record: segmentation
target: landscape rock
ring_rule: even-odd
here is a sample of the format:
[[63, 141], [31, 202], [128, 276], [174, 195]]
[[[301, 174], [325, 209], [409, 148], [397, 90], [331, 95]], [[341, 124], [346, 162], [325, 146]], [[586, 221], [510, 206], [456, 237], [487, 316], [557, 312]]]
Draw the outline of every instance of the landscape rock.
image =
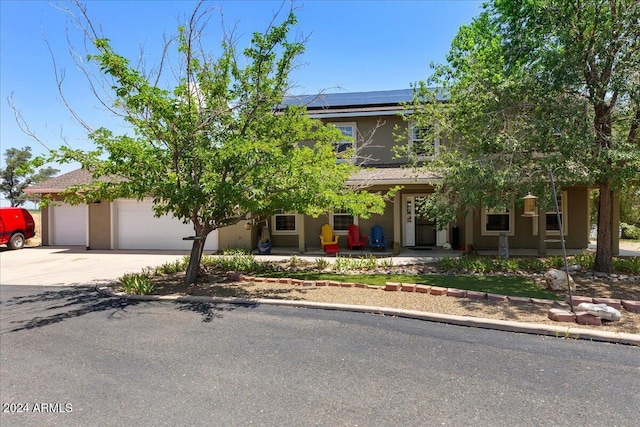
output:
[[544, 277], [548, 287], [553, 290], [567, 290], [567, 277], [568, 275], [569, 285], [571, 290], [575, 290], [575, 283], [572, 277], [566, 272], [561, 270], [555, 269], [550, 269], [545, 273]]
[[619, 321], [621, 317], [621, 313], [616, 309], [605, 304], [581, 303], [578, 305], [578, 309], [583, 310], [588, 313], [594, 316], [601, 318], [605, 320], [614, 321]]

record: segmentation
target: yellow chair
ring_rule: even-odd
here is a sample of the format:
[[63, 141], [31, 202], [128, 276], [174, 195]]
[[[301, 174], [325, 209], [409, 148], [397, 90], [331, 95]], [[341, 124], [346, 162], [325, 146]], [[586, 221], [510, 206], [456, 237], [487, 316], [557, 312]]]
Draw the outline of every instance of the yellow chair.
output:
[[338, 243], [339, 236], [335, 235], [332, 228], [330, 224], [324, 224], [321, 229], [322, 234], [320, 236], [321, 246], [323, 250], [326, 245], [337, 245]]

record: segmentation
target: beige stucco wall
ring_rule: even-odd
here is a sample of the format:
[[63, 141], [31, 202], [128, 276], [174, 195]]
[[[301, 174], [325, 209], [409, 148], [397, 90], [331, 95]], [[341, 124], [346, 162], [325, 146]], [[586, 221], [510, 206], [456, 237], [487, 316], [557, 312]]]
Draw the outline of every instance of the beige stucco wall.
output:
[[[329, 217], [326, 215], [320, 215], [319, 217], [315, 218], [307, 216], [304, 220], [305, 222], [305, 240], [307, 249], [310, 248], [320, 248], [320, 239], [321, 229], [323, 225], [329, 223]], [[338, 243], [346, 247], [346, 237], [340, 237]]]
[[356, 123], [358, 135], [357, 147], [358, 151], [357, 155], [360, 161], [363, 159], [365, 164], [402, 164], [407, 162], [400, 158], [395, 158], [392, 148], [395, 144], [394, 128], [396, 125], [403, 129], [407, 129], [407, 124], [401, 117], [395, 116], [384, 116], [382, 117], [359, 117], [339, 119], [324, 119], [323, 121], [327, 123]]
[[41, 213], [41, 225], [40, 229], [41, 239], [41, 246], [50, 246], [49, 235], [49, 231], [50, 227], [49, 220], [49, 207], [43, 207], [40, 209]]
[[[565, 244], [567, 249], [575, 249], [586, 248], [588, 244], [589, 212], [589, 195], [587, 187], [573, 187], [567, 189], [567, 220], [568, 231], [565, 237]], [[534, 235], [533, 228], [533, 221], [537, 221], [537, 218], [530, 218], [522, 217], [523, 210], [521, 206], [515, 208], [514, 218], [515, 224], [515, 234], [508, 238], [510, 248], [537, 248], [538, 242], [538, 235]], [[497, 249], [499, 236], [481, 236], [481, 218], [480, 211], [476, 209], [473, 220], [473, 227], [474, 245], [478, 248]], [[547, 248], [552, 249], [560, 248], [562, 244], [547, 242]], [[558, 235], [548, 235], [547, 239], [554, 240], [559, 239]]]
[[111, 203], [107, 202], [101, 202], [99, 203], [94, 203], [89, 205], [89, 216], [88, 220], [89, 224], [89, 249], [102, 250], [111, 249]]
[[224, 227], [218, 230], [218, 246], [219, 250], [235, 248], [253, 249], [253, 240], [255, 240], [255, 236], [252, 240], [252, 235], [256, 231], [254, 230], [252, 234], [253, 226], [249, 231], [245, 229], [246, 221], [242, 221], [234, 225]]

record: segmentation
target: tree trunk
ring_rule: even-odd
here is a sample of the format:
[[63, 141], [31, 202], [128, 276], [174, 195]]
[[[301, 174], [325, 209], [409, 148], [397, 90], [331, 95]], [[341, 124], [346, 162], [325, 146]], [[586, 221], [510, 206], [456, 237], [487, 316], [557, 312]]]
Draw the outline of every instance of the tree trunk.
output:
[[195, 283], [197, 280], [199, 272], [201, 260], [207, 236], [206, 234], [202, 236], [197, 236], [193, 242], [188, 266], [186, 272], [184, 282], [187, 285]]
[[596, 255], [594, 269], [596, 271], [608, 273], [612, 273], [612, 242], [613, 232], [612, 221], [613, 217], [612, 212], [612, 192], [609, 183], [600, 184], [599, 195], [598, 220], [597, 243]]

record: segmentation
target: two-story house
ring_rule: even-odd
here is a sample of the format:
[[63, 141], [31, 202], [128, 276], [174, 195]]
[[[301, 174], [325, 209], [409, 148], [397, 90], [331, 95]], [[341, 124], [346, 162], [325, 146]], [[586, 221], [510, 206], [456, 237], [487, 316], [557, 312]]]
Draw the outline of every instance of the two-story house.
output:
[[[406, 168], [406, 158], [397, 156], [393, 148], [397, 144], [424, 144], [420, 134], [403, 115], [410, 114], [401, 104], [412, 100], [412, 89], [288, 97], [283, 104], [305, 105], [310, 116], [340, 128], [346, 139], [336, 144], [337, 161], [352, 161], [363, 167], [350, 181], [350, 185], [366, 187], [369, 191], [384, 192], [393, 187], [402, 187], [387, 204], [384, 213], [367, 219], [354, 217], [347, 212], [333, 211], [315, 218], [284, 210], [251, 225], [242, 223], [215, 231], [208, 237], [206, 250], [211, 251], [232, 247], [256, 248], [261, 227], [268, 225], [273, 248], [288, 248], [302, 252], [320, 248], [319, 234], [323, 225], [329, 223], [337, 235], [346, 236], [339, 240], [339, 246], [346, 247], [349, 224], [357, 224], [363, 234], [369, 235], [372, 226], [381, 225], [390, 249], [395, 242], [401, 248], [438, 247], [496, 249], [501, 232], [509, 236], [509, 247], [533, 249], [544, 255], [547, 248], [558, 248], [560, 232], [555, 211], [543, 213], [536, 217], [522, 217], [523, 209], [515, 204], [512, 208], [499, 211], [474, 206], [443, 229], [437, 229], [435, 222], [419, 214], [419, 206], [433, 194], [433, 189], [439, 178], [427, 170]], [[189, 249], [191, 242], [181, 239], [193, 233], [188, 226], [170, 217], [154, 218], [151, 201], [116, 200], [84, 206], [57, 205], [42, 210], [42, 240], [44, 245], [81, 245], [93, 249]], [[585, 249], [589, 241], [589, 189], [586, 185], [561, 189], [559, 201], [566, 247], [572, 249]], [[28, 190], [32, 193], [57, 193], [71, 185], [85, 183], [91, 176], [86, 171], [78, 170], [39, 184]], [[444, 142], [436, 139], [424, 160], [429, 162], [429, 156], [437, 156], [439, 145]], [[405, 132], [407, 141], [398, 140], [397, 134]], [[353, 153], [352, 157], [346, 159], [343, 153]]]
[[[437, 156], [440, 144], [445, 142], [436, 139], [430, 142], [422, 139], [419, 130], [401, 116], [411, 114], [402, 104], [412, 100], [412, 89], [289, 97], [283, 104], [306, 105], [309, 116], [334, 125], [348, 138], [336, 145], [337, 161], [351, 161], [362, 166], [362, 170], [350, 179], [349, 184], [366, 187], [371, 191], [385, 192], [395, 186], [402, 186], [392, 201], [388, 202], [384, 214], [365, 219], [354, 217], [345, 212], [336, 211], [314, 218], [283, 212], [270, 219], [273, 246], [297, 247], [301, 250], [319, 246], [319, 232], [324, 223], [330, 224], [337, 235], [346, 235], [349, 225], [357, 224], [363, 233], [368, 234], [373, 224], [382, 226], [390, 246], [395, 242], [402, 248], [429, 247], [451, 247], [455, 249], [466, 248], [470, 245], [479, 249], [494, 249], [498, 247], [500, 233], [508, 236], [510, 248], [534, 249], [544, 255], [547, 248], [559, 248], [560, 231], [555, 210], [532, 217], [523, 217], [522, 207], [515, 206], [499, 211], [478, 207], [470, 207], [467, 212], [443, 229], [437, 229], [435, 222], [420, 214], [419, 206], [433, 194], [433, 189], [439, 178], [428, 170], [407, 168], [407, 157], [398, 156], [393, 147], [403, 143], [422, 147], [431, 146], [420, 159], [428, 162], [432, 156]], [[586, 185], [561, 189], [558, 199], [566, 247], [572, 249], [585, 249], [589, 242], [589, 189]], [[354, 157], [347, 159], [339, 154], [350, 148]], [[406, 132], [406, 141], [397, 140], [398, 130]], [[339, 241], [341, 247], [346, 245], [346, 237]]]

